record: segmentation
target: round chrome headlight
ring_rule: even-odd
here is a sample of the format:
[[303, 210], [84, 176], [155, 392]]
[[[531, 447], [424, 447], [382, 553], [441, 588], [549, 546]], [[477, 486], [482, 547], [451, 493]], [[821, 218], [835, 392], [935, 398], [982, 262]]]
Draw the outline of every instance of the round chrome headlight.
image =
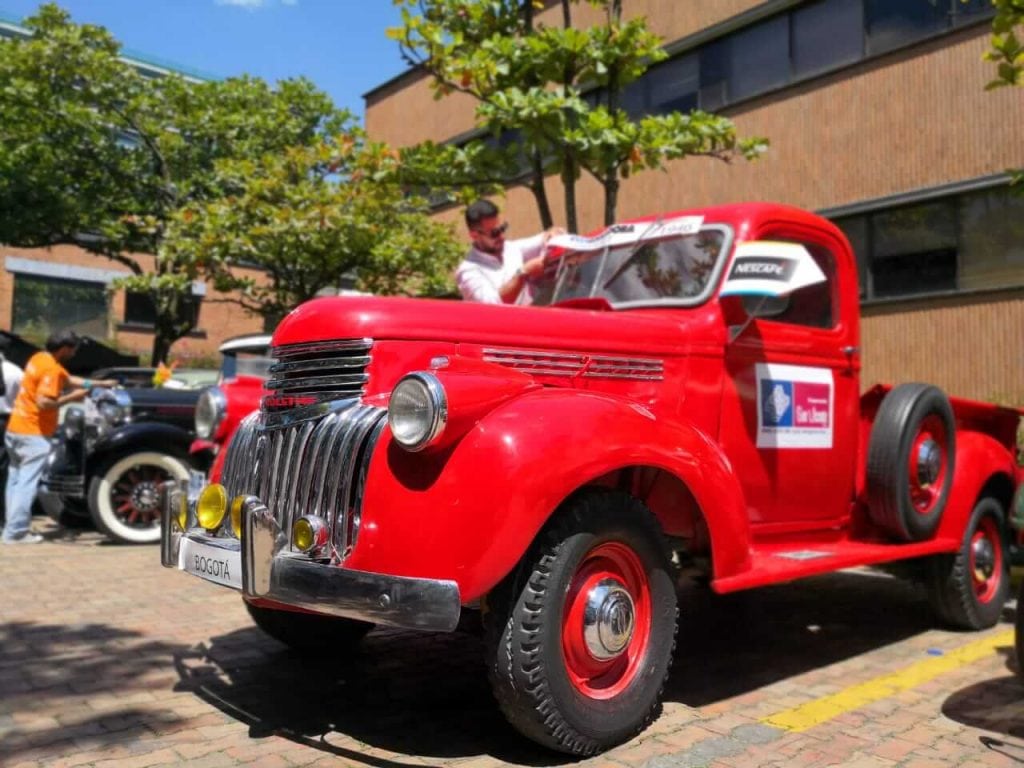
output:
[[227, 404], [225, 394], [217, 387], [211, 387], [204, 390], [198, 398], [194, 416], [194, 423], [196, 435], [203, 439], [211, 439], [225, 416]]
[[418, 451], [435, 443], [444, 431], [447, 421], [447, 399], [443, 386], [435, 376], [429, 373], [417, 372], [408, 375], [400, 380], [392, 392], [388, 408], [388, 421], [393, 438], [406, 450]]
[[63, 418], [63, 431], [66, 439], [71, 440], [77, 439], [82, 435], [85, 424], [85, 413], [82, 407], [76, 406], [69, 406], [66, 411]]

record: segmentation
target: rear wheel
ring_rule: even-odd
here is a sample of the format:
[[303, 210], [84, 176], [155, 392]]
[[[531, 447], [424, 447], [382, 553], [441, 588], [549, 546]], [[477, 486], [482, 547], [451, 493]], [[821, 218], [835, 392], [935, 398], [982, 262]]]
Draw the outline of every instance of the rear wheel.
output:
[[142, 544], [159, 542], [160, 537], [159, 486], [170, 479], [186, 483], [189, 478], [189, 467], [184, 461], [176, 457], [156, 452], [140, 451], [113, 457], [104, 464], [90, 482], [89, 509], [96, 527], [110, 538], [121, 543]]
[[485, 617], [489, 674], [497, 701], [510, 723], [528, 738], [555, 750], [587, 756], [626, 741], [648, 725], [659, 709], [661, 692], [672, 661], [677, 621], [676, 594], [667, 553], [658, 524], [644, 504], [623, 492], [590, 490], [573, 497], [548, 524], [516, 571], [487, 598]]
[[286, 610], [271, 609], [246, 602], [247, 610], [258, 627], [268, 635], [294, 650], [314, 654], [352, 650], [372, 628], [372, 624], [354, 620]]
[[930, 599], [939, 617], [950, 625], [965, 629], [983, 629], [996, 625], [1009, 593], [1009, 569], [1004, 531], [1005, 517], [1002, 505], [996, 498], [984, 497], [976, 504], [966, 528], [960, 550], [954, 555], [943, 555], [932, 558], [931, 564]]

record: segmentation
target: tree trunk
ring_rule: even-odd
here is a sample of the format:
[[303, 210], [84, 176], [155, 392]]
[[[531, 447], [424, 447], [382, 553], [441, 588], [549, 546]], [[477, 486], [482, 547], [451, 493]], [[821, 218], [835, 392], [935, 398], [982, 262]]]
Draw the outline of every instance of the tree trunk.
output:
[[531, 162], [532, 168], [532, 178], [530, 184], [530, 188], [535, 198], [541, 221], [542, 229], [546, 230], [553, 226], [554, 222], [549, 200], [546, 193], [543, 161], [539, 151], [534, 152]]

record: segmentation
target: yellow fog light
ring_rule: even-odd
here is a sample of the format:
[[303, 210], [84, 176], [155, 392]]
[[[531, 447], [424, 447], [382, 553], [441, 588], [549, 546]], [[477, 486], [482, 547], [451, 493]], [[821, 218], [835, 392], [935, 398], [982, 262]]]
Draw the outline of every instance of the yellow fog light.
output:
[[188, 502], [186, 494], [178, 492], [177, 500], [178, 506], [176, 518], [179, 528], [183, 531], [187, 530], [188, 508]]
[[241, 538], [242, 532], [242, 516], [243, 506], [246, 496], [244, 495], [238, 495], [233, 500], [231, 504], [230, 511], [231, 526], [236, 538]]
[[328, 533], [326, 525], [321, 518], [314, 516], [303, 516], [293, 524], [292, 533], [292, 541], [295, 548], [303, 552], [309, 552], [326, 544]]
[[211, 484], [202, 490], [197, 503], [196, 513], [199, 524], [208, 531], [214, 531], [221, 525], [227, 510], [227, 494], [224, 486], [217, 484]]

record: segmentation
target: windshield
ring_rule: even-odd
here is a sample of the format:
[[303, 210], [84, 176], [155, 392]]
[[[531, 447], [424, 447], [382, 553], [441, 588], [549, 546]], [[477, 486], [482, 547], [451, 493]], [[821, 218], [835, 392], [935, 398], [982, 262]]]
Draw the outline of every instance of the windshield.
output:
[[722, 227], [705, 227], [692, 234], [646, 239], [642, 230], [633, 242], [592, 250], [565, 251], [545, 274], [535, 290], [533, 305], [547, 305], [574, 299], [603, 299], [613, 306], [662, 304], [691, 305], [702, 302], [709, 293], [722, 264], [728, 231]]
[[241, 375], [258, 377], [264, 379], [268, 378], [269, 369], [275, 360], [260, 353], [255, 353], [242, 350], [223, 355], [221, 370], [221, 379], [225, 380], [234, 378]]

